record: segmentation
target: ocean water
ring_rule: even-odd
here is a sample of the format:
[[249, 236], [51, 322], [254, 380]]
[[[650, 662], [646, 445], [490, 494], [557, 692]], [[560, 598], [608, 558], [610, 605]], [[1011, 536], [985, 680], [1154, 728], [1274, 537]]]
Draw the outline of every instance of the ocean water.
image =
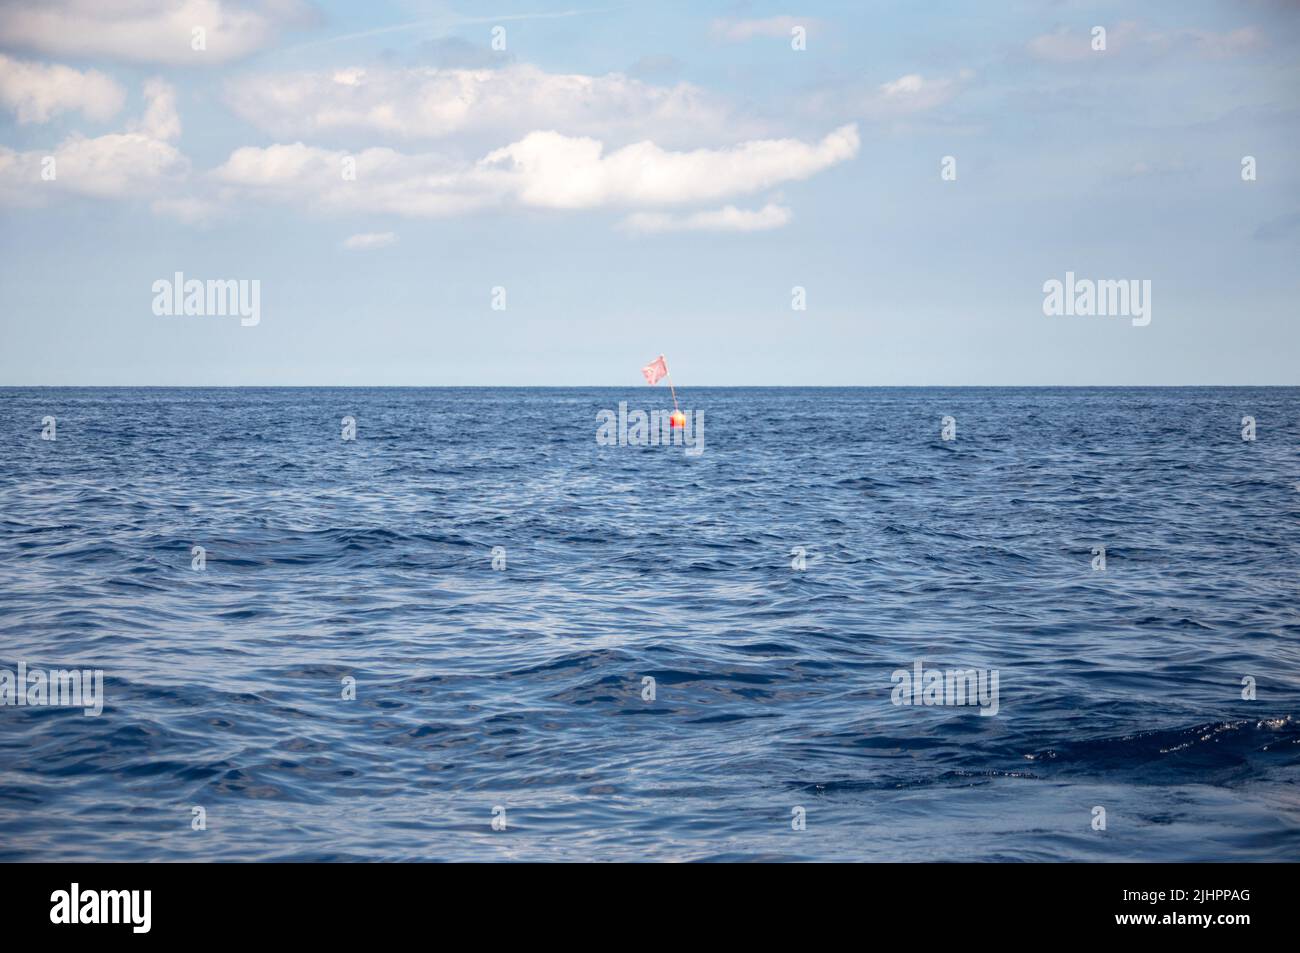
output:
[[[0, 707], [0, 860], [1296, 860], [1300, 848], [1300, 389], [686, 389], [682, 408], [705, 413], [705, 448], [597, 445], [597, 411], [670, 407], [666, 389], [0, 389], [0, 667], [103, 669], [105, 702], [99, 718], [68, 707]], [[998, 672], [998, 707], [894, 704], [894, 671], [923, 667]], [[356, 418], [356, 440], [341, 440], [342, 417]], [[56, 417], [56, 440], [40, 439], [44, 416]], [[1242, 441], [1244, 415], [1257, 420], [1257, 440]], [[940, 439], [943, 416], [956, 419], [956, 440]], [[206, 568], [193, 569], [192, 546], [205, 547]]]

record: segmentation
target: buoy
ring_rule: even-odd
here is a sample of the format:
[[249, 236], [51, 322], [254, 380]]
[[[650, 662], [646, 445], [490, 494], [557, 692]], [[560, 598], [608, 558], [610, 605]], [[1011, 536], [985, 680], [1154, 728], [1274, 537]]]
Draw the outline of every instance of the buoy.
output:
[[665, 358], [662, 354], [649, 364], [642, 368], [642, 372], [648, 384], [652, 386], [657, 384], [659, 380], [666, 378], [672, 394], [674, 409], [670, 416], [670, 429], [684, 429], [687, 422], [686, 415], [678, 408], [676, 395], [666, 363]]

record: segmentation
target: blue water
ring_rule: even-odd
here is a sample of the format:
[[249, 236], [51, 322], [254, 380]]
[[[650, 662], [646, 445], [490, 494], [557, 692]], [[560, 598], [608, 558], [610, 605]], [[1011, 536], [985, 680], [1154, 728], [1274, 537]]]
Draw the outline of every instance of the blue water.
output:
[[[597, 410], [666, 407], [664, 389], [2, 389], [0, 400], [0, 667], [103, 668], [107, 700], [100, 718], [67, 708], [0, 707], [0, 860], [350, 859], [1221, 860], [1296, 860], [1300, 844], [1300, 389], [683, 389], [683, 408], [705, 411], [705, 452], [692, 458], [679, 447], [597, 446]], [[893, 705], [891, 672], [924, 666], [998, 670], [999, 708]], [[1241, 440], [1242, 416], [1257, 418], [1257, 441]], [[40, 439], [43, 416], [57, 417], [57, 440]], [[343, 416], [357, 418], [356, 441], [340, 439]], [[956, 418], [956, 440], [940, 439], [942, 416]], [[192, 546], [206, 547], [206, 569], [192, 569]], [[191, 830], [194, 806], [206, 810], [207, 830]], [[1092, 830], [1094, 806], [1106, 808], [1106, 830]], [[1244, 676], [1256, 679], [1257, 699], [1242, 699]], [[1106, 546], [1106, 570], [1092, 569], [1096, 545]], [[356, 678], [356, 701], [341, 698], [346, 676]], [[793, 808], [805, 808], [806, 830], [792, 830]], [[506, 569], [492, 569], [494, 546], [505, 547]], [[505, 808], [506, 830], [491, 829], [496, 806]]]

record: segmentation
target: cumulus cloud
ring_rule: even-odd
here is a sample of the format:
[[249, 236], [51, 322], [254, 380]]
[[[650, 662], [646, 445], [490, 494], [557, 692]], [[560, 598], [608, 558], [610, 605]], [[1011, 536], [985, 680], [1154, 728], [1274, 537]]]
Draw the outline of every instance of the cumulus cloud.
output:
[[[790, 210], [773, 203], [753, 211], [719, 204], [812, 176], [854, 157], [860, 148], [856, 125], [843, 125], [819, 139], [752, 138], [722, 146], [679, 149], [645, 136], [620, 145], [615, 137], [572, 134], [535, 126], [496, 150], [483, 145], [467, 156], [464, 136], [455, 137], [460, 153], [404, 151], [381, 145], [354, 152], [302, 141], [236, 148], [220, 166], [201, 176], [190, 176], [190, 162], [173, 145], [182, 132], [174, 88], [154, 78], [144, 85], [145, 109], [121, 131], [93, 138], [73, 134], [53, 150], [0, 150], [0, 200], [16, 202], [28, 191], [39, 201], [62, 192], [118, 198], [148, 198], [154, 213], [199, 225], [236, 210], [245, 202], [278, 202], [324, 213], [440, 217], [500, 206], [566, 210], [612, 208], [634, 212], [703, 207], [674, 217], [630, 219], [627, 226], [639, 230], [757, 230], [785, 225]], [[496, 70], [336, 70], [328, 76], [329, 95], [321, 95], [321, 76], [301, 76], [304, 86], [273, 87], [263, 96], [267, 126], [308, 132], [393, 130], [405, 134], [449, 135], [477, 125], [487, 134], [494, 119], [550, 123], [564, 117], [569, 125], [601, 127], [636, 114], [651, 124], [676, 121], [687, 127], [717, 114], [698, 105], [692, 87], [657, 87], [617, 74], [601, 77], [548, 74], [531, 66]], [[352, 236], [345, 248], [378, 247], [386, 234]], [[251, 86], [236, 96], [247, 111], [254, 110]], [[41, 176], [45, 157], [52, 155], [56, 176]], [[414, 76], [432, 85], [403, 84]], [[445, 82], [461, 92], [451, 95], [442, 88]]]
[[[0, 33], [9, 45], [53, 55], [103, 57], [134, 62], [179, 65], [212, 65], [243, 57], [272, 43], [281, 27], [310, 20], [309, 8], [299, 0], [70, 0], [9, 0], [0, 6]], [[191, 47], [194, 28], [204, 29], [206, 50], [196, 51]]]
[[128, 131], [92, 137], [74, 133], [53, 149], [19, 152], [0, 145], [0, 204], [41, 204], [44, 200], [64, 193], [102, 198], [126, 198], [155, 196], [163, 185], [177, 185], [189, 172], [189, 161], [168, 141], [181, 131], [174, 107], [174, 91], [157, 79], [146, 84], [147, 109], [143, 118], [128, 125]]
[[[221, 185], [272, 200], [294, 202], [333, 212], [385, 213], [415, 217], [448, 215], [508, 203], [549, 209], [648, 208], [706, 203], [752, 193], [807, 178], [855, 156], [860, 145], [855, 125], [838, 128], [817, 142], [783, 139], [749, 141], [726, 148], [671, 152], [652, 142], [640, 142], [607, 152], [599, 140], [539, 130], [470, 164], [437, 155], [410, 155], [381, 147], [353, 155], [298, 143], [237, 149], [213, 175]], [[355, 178], [348, 178], [349, 163], [354, 163]]]
[[142, 134], [152, 139], [167, 140], [178, 138], [181, 132], [181, 124], [176, 108], [176, 97], [174, 89], [162, 80], [156, 78], [147, 81], [143, 89], [146, 105], [146, 112], [140, 120], [131, 124], [131, 130]]
[[[19, 152], [0, 146], [0, 193], [12, 200], [39, 200], [42, 189], [54, 193], [71, 193], [103, 198], [122, 198], [148, 194], [160, 180], [185, 174], [189, 162], [171, 145], [139, 133], [115, 133], [93, 138], [73, 135], [50, 152], [35, 151]], [[52, 156], [54, 178], [47, 180], [42, 177], [46, 156]]]
[[630, 215], [621, 224], [629, 231], [645, 233], [692, 231], [733, 232], [751, 232], [768, 230], [782, 227], [791, 220], [791, 211], [787, 208], [774, 203], [769, 203], [756, 210], [744, 210], [730, 204], [719, 209], [702, 211], [681, 215], [659, 212], [641, 212]]
[[667, 151], [652, 142], [639, 142], [605, 154], [601, 143], [595, 139], [566, 137], [553, 132], [534, 132], [517, 142], [489, 154], [479, 165], [506, 173], [519, 199], [529, 205], [557, 208], [582, 208], [603, 205], [660, 205], [710, 201], [761, 190], [783, 182], [801, 180], [856, 155], [860, 143], [855, 125], [839, 127], [815, 144], [792, 139], [750, 141], [725, 149], [699, 149], [686, 152]]
[[[537, 129], [551, 129], [571, 135], [597, 135], [604, 139], [653, 138], [660, 141], [689, 136], [696, 139], [715, 130], [738, 131], [723, 101], [691, 84], [655, 85], [616, 72], [601, 76], [550, 73], [528, 64], [512, 64], [498, 69], [354, 67], [329, 71], [245, 75], [229, 82], [225, 99], [237, 114], [263, 131], [280, 138], [346, 137], [364, 134], [395, 140], [438, 139], [472, 132], [499, 138]], [[741, 130], [742, 135], [758, 131], [757, 127]]]
[[[230, 195], [296, 204], [331, 213], [356, 212], [389, 214], [407, 217], [439, 217], [464, 213], [499, 203], [505, 190], [475, 168], [440, 155], [409, 155], [387, 148], [372, 148], [354, 154], [297, 143], [237, 149], [212, 175], [213, 180], [232, 191]], [[355, 179], [345, 177], [355, 167]]]
[[119, 112], [125, 100], [125, 90], [108, 76], [95, 70], [81, 71], [63, 65], [28, 62], [0, 54], [0, 103], [15, 113], [19, 124], [45, 123], [65, 112], [80, 111], [85, 118], [94, 121], [107, 121]]
[[387, 247], [397, 242], [398, 236], [393, 232], [384, 232], [382, 233], [361, 233], [352, 235], [341, 244], [343, 248], [349, 250], [366, 250]]

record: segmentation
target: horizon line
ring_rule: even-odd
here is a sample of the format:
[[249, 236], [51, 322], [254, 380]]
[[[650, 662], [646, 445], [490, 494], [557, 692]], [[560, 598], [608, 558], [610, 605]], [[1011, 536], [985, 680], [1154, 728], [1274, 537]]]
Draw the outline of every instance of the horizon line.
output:
[[[527, 390], [618, 389], [641, 390], [646, 384], [570, 384], [566, 385], [500, 384], [169, 384], [66, 384], [0, 384], [0, 390], [51, 389], [158, 389], [181, 390], [216, 389], [342, 389], [395, 390], [399, 389], [426, 390], [436, 389], [449, 390], [479, 389], [490, 390], [512, 389]], [[1212, 388], [1229, 389], [1254, 388], [1288, 389], [1300, 388], [1300, 384], [1211, 384], [1193, 383], [1189, 384], [778, 384], [687, 385], [684, 390], [719, 390], [750, 389], [754, 390], [933, 389], [1014, 389], [1039, 390], [1105, 389], [1200, 389]]]

